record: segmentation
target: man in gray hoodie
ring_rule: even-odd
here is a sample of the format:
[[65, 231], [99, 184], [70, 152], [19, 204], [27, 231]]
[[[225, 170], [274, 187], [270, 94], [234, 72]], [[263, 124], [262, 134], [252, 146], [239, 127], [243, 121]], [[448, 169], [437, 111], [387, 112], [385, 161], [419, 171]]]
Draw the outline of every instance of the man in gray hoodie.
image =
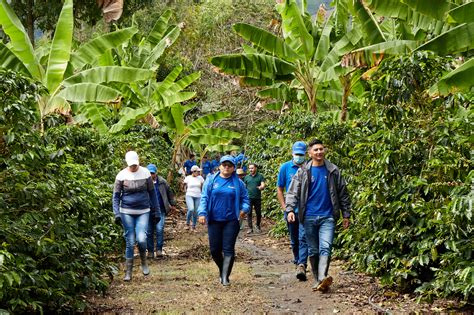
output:
[[286, 209], [288, 222], [295, 221], [295, 208], [299, 209], [298, 215], [299, 221], [303, 224], [309, 249], [308, 254], [315, 282], [312, 288], [313, 291], [327, 292], [333, 280], [328, 274], [330, 260], [336, 222], [342, 211], [344, 228], [348, 228], [350, 223], [349, 219], [351, 207], [350, 198], [347, 190], [345, 181], [337, 167], [325, 158], [325, 148], [320, 140], [315, 139], [308, 144], [308, 152], [311, 160], [301, 167], [294, 176], [286, 196]]

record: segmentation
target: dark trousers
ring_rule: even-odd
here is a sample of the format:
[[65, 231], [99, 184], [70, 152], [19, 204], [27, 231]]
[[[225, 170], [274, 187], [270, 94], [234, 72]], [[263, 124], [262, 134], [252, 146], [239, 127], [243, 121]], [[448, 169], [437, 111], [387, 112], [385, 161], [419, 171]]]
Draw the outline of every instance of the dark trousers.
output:
[[248, 227], [253, 230], [252, 215], [253, 209], [255, 209], [256, 217], [256, 225], [259, 229], [260, 228], [261, 218], [261, 199], [258, 199], [250, 198], [250, 210], [247, 215]]
[[216, 257], [221, 257], [222, 253], [226, 256], [235, 256], [235, 247], [236, 241], [240, 228], [238, 220], [233, 220], [229, 221], [210, 221], [208, 224], [208, 233], [211, 256]]

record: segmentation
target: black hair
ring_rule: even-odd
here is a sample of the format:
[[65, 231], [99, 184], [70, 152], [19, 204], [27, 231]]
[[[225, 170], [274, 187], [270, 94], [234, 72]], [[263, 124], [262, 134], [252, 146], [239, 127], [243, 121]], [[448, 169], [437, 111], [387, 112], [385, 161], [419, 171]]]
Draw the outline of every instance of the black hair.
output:
[[254, 163], [249, 163], [248, 165], [249, 167], [253, 165], [254, 167], [258, 169], [258, 165]]
[[192, 158], [196, 156], [192, 153], [190, 153], [189, 156], [189, 158]]
[[310, 141], [308, 145], [309, 148], [310, 146], [310, 148], [315, 145], [318, 144], [320, 144], [324, 146], [323, 142], [321, 140], [317, 139], [314, 139]]

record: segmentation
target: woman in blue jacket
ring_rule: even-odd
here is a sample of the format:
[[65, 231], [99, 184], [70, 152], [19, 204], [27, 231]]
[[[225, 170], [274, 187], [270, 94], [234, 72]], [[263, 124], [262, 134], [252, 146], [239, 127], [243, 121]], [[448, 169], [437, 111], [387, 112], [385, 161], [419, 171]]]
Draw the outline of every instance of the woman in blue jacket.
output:
[[239, 179], [235, 173], [235, 161], [232, 156], [226, 155], [220, 159], [219, 171], [206, 179], [202, 192], [201, 201], [198, 210], [199, 221], [202, 225], [208, 222], [208, 233], [211, 256], [219, 269], [220, 279], [221, 283], [226, 286], [230, 284], [229, 278], [235, 258], [235, 244], [240, 228], [238, 219], [250, 211], [248, 193], [243, 182]]

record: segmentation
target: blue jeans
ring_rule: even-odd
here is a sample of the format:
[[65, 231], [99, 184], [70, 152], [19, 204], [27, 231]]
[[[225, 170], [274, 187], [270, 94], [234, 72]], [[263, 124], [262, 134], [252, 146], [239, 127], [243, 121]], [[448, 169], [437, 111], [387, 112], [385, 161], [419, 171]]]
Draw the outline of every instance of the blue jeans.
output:
[[235, 245], [238, 234], [240, 230], [239, 220], [232, 220], [230, 221], [210, 221], [208, 224], [208, 233], [210, 249], [211, 255], [214, 257], [223, 255], [222, 253], [226, 256], [235, 256]]
[[306, 237], [309, 248], [309, 256], [331, 256], [332, 246], [334, 236], [335, 228], [335, 221], [333, 217], [326, 217], [313, 216], [309, 217], [305, 217], [304, 228], [306, 233]]
[[299, 214], [295, 213], [295, 222], [291, 223], [287, 222], [287, 212], [284, 213], [284, 218], [287, 223], [287, 226], [290, 236], [290, 242], [292, 250], [294, 257], [294, 264], [302, 264], [307, 265], [308, 251], [308, 247], [306, 239], [304, 227], [299, 221], [298, 215]]
[[149, 217], [149, 212], [142, 214], [138, 215], [134, 215], [121, 213], [121, 217], [124, 229], [124, 236], [126, 243], [126, 247], [125, 258], [132, 259], [134, 254], [134, 246], [137, 241], [140, 253], [145, 253], [147, 246], [147, 232]]
[[186, 201], [187, 209], [188, 209], [186, 217], [186, 224], [189, 225], [192, 217], [193, 227], [197, 226], [196, 225], [197, 219], [197, 212], [200, 202], [200, 197], [194, 197], [186, 195], [185, 199]]
[[164, 227], [166, 216], [165, 212], [160, 212], [160, 216], [161, 218], [159, 222], [155, 225], [154, 223], [153, 225], [153, 218], [150, 216], [147, 233], [147, 248], [149, 253], [153, 253], [155, 250], [154, 242], [155, 234], [155, 230], [156, 232], [156, 249], [161, 251], [163, 247], [164, 233]]

